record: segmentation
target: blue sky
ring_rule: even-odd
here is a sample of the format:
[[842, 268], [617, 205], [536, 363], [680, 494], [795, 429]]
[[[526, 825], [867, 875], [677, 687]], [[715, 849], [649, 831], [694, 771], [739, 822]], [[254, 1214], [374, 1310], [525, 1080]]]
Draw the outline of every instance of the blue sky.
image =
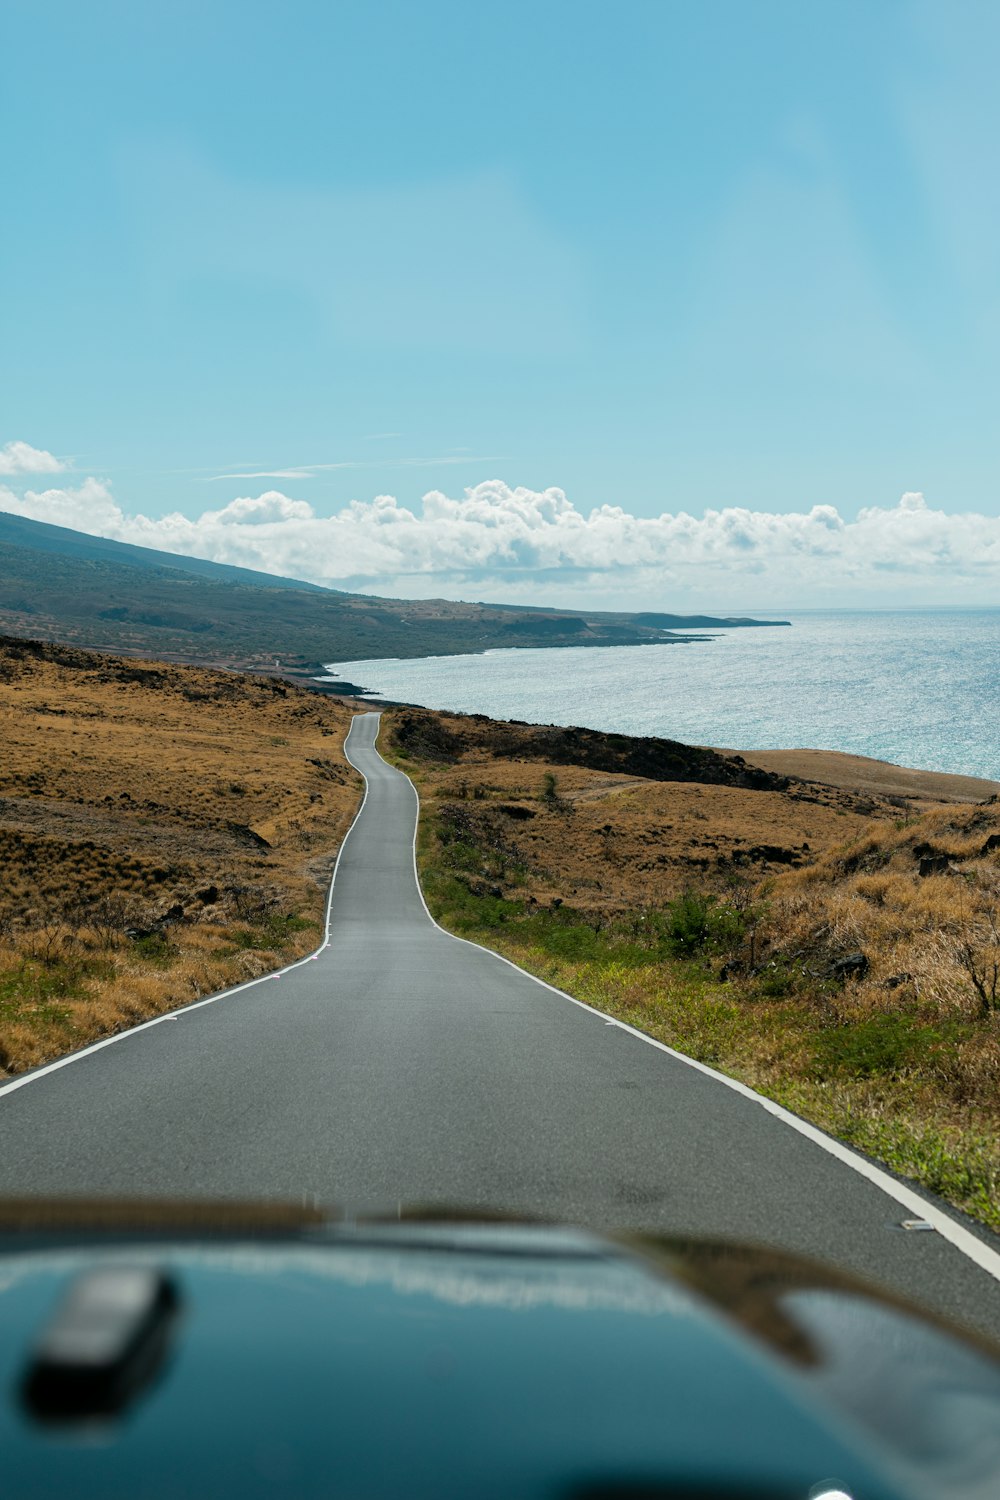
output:
[[[6, 0], [1, 19], [0, 162], [3, 184], [0, 444], [22, 442], [55, 457], [57, 482], [8, 461], [3, 506], [93, 529], [376, 589], [549, 597], [627, 601], [637, 579], [604, 578], [595, 548], [531, 551], [520, 534], [490, 554], [480, 535], [515, 512], [526, 536], [552, 521], [553, 490], [581, 517], [608, 506], [637, 521], [745, 510], [758, 517], [805, 517], [831, 506], [848, 529], [871, 508], [895, 515], [892, 548], [912, 538], [914, 506], [897, 511], [903, 492], [922, 492], [938, 526], [932, 552], [902, 566], [894, 598], [920, 603], [941, 565], [939, 595], [993, 600], [994, 574], [957, 572], [946, 518], [1000, 515], [1000, 450], [995, 437], [1000, 347], [1000, 179], [995, 168], [999, 11], [991, 4], [734, 0], [470, 4], [422, 3], [64, 3]], [[447, 542], [417, 548], [414, 570], [385, 552], [314, 524], [389, 494], [429, 532], [445, 523], [420, 505], [428, 491], [456, 501]], [[641, 558], [643, 600], [726, 591], [711, 550], [673, 570], [674, 539]], [[767, 603], [781, 594], [764, 518], [733, 546], [759, 563], [735, 592]], [[846, 603], [879, 593], [853, 562], [828, 577]]]

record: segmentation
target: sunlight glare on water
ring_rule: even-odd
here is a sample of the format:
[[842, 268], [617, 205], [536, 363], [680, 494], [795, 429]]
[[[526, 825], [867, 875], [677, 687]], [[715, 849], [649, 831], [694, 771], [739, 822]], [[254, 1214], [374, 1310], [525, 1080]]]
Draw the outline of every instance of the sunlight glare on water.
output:
[[969, 611], [815, 612], [790, 614], [791, 628], [750, 628], [718, 632], [710, 642], [640, 647], [526, 649], [408, 660], [336, 662], [329, 670], [391, 700], [532, 722], [565, 724], [747, 750], [777, 748], [835, 749], [926, 769], [1000, 778], [1000, 759], [995, 714], [1000, 678], [1000, 610]]

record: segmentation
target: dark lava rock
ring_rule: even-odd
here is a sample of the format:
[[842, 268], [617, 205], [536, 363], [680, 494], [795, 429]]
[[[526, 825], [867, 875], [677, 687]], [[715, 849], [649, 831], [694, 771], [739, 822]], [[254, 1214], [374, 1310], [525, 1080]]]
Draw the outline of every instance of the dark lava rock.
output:
[[849, 978], [863, 978], [869, 971], [869, 961], [864, 953], [858, 952], [843, 957], [835, 961], [830, 967], [828, 972], [831, 977], [843, 981]]
[[408, 754], [423, 759], [453, 764], [460, 758], [464, 745], [462, 736], [454, 732], [441, 720], [428, 713], [407, 712], [399, 715], [394, 725], [394, 739], [399, 748]]
[[800, 863], [800, 857], [796, 851], [783, 847], [763, 844], [750, 847], [745, 853], [750, 861], [760, 863], [775, 863], [789, 865], [795, 865]]
[[317, 768], [325, 778], [335, 782], [339, 782], [343, 779], [341, 773], [338, 767], [328, 759], [316, 757], [308, 759], [307, 763]]
[[[712, 750], [664, 739], [613, 734], [575, 727], [525, 725], [516, 721], [495, 721], [486, 744], [495, 757], [513, 760], [539, 760], [555, 765], [576, 765], [590, 769], [660, 781], [724, 785], [771, 791], [787, 791], [790, 779], [750, 766], [740, 756], [723, 756]], [[393, 732], [398, 747], [412, 755], [441, 762], [456, 762], [471, 743], [483, 744], [481, 737], [467, 735], [460, 715], [436, 716], [427, 711], [408, 709], [397, 716]]]
[[229, 832], [240, 841], [251, 846], [263, 849], [271, 849], [270, 843], [264, 838], [247, 825], [229, 821], [226, 825]]
[[951, 860], [947, 854], [929, 854], [920, 858], [918, 869], [918, 875], [923, 878], [937, 874], [947, 873], [952, 869]]
[[1000, 834], [995, 833], [988, 836], [982, 847], [981, 853], [986, 854], [1000, 847]]

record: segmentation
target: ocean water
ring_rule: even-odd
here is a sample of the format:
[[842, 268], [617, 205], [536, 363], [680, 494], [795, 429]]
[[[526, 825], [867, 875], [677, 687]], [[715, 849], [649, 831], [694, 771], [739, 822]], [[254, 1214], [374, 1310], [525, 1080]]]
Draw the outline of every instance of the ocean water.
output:
[[722, 630], [705, 643], [635, 647], [502, 650], [479, 655], [332, 663], [329, 670], [389, 699], [501, 718], [574, 725], [739, 749], [824, 748], [870, 756], [913, 767], [1000, 779], [1000, 609], [959, 611], [797, 612], [788, 616], [792, 627]]

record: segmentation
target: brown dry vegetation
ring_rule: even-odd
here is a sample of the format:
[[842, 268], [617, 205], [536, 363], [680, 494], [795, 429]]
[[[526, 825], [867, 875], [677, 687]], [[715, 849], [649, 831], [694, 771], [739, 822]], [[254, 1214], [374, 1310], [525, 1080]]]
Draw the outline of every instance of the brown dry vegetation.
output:
[[902, 799], [918, 808], [957, 802], [982, 802], [998, 792], [998, 784], [983, 778], [926, 771], [841, 752], [811, 749], [793, 749], [745, 752], [741, 758], [745, 763], [787, 777], [844, 788], [857, 793]]
[[[778, 871], [810, 863], [828, 849], [865, 829], [873, 816], [891, 820], [900, 817], [899, 799], [772, 776], [756, 787], [743, 784], [737, 773], [729, 784], [716, 781], [730, 762], [710, 752], [677, 745], [676, 750], [692, 757], [676, 777], [671, 763], [657, 764], [655, 753], [629, 754], [616, 748], [670, 744], [599, 735], [589, 731], [557, 730], [560, 761], [549, 758], [554, 732], [547, 726], [510, 725], [486, 719], [406, 708], [389, 712], [385, 740], [419, 776], [422, 790], [453, 821], [457, 816], [476, 828], [478, 839], [506, 844], [514, 851], [507, 863], [524, 866], [517, 890], [543, 904], [557, 898], [598, 919], [645, 906], [658, 907], [693, 884], [718, 893]], [[581, 760], [605, 760], [609, 771], [571, 762], [575, 746]], [[645, 776], [620, 773], [629, 760], [645, 767]], [[611, 745], [603, 757], [596, 752], [602, 743]]]
[[891, 995], [891, 1008], [918, 1007], [942, 1016], [1000, 1016], [1000, 974], [993, 967], [1000, 959], [1000, 801], [974, 805], [951, 805], [890, 826], [873, 824], [808, 867], [782, 877], [772, 886], [770, 926], [775, 949], [805, 957], [822, 950], [862, 950], [870, 962], [867, 972], [851, 987], [852, 1005], [858, 1009], [884, 1009]]
[[316, 946], [330, 865], [359, 800], [358, 781], [341, 754], [351, 710], [340, 702], [269, 679], [107, 657], [57, 646], [0, 638], [0, 1069], [18, 1071], [203, 994], [256, 975]]
[[559, 763], [534, 756], [546, 746], [546, 731], [519, 726], [521, 756], [508, 758], [510, 726], [444, 715], [424, 733], [413, 710], [396, 710], [384, 738], [423, 792], [422, 873], [431, 908], [448, 926], [502, 951], [552, 982], [756, 1087], [1000, 1229], [1000, 787], [979, 782], [983, 803], [956, 803], [965, 781], [907, 771], [898, 782], [880, 765], [837, 756], [837, 786], [789, 779], [783, 789], [652, 779], [568, 764], [569, 740]]

